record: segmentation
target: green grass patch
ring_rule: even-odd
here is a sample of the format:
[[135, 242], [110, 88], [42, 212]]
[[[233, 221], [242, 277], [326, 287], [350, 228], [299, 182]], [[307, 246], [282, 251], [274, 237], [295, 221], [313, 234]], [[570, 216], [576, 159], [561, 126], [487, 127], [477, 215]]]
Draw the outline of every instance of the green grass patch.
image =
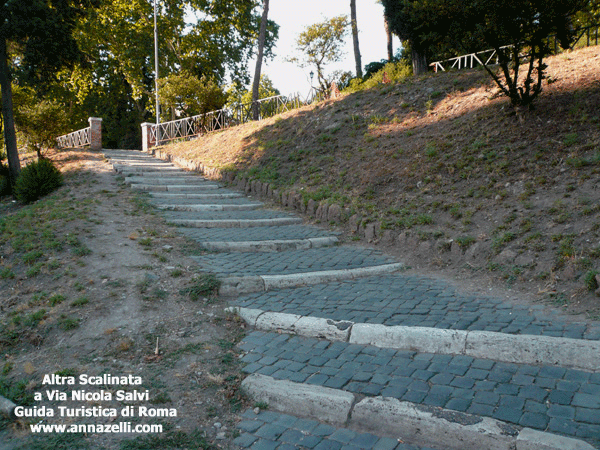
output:
[[89, 299], [87, 297], [83, 296], [80, 297], [71, 303], [71, 306], [76, 307], [81, 307], [89, 303]]
[[79, 322], [81, 321], [77, 318], [71, 317], [64, 314], [63, 314], [59, 317], [58, 321], [58, 325], [61, 330], [66, 331], [72, 330], [78, 327], [79, 327]]
[[216, 296], [221, 285], [221, 281], [217, 279], [216, 275], [212, 274], [202, 274], [195, 277], [191, 280], [192, 285], [182, 290], [181, 293], [188, 296], [192, 300], [196, 301], [203, 297], [212, 297]]
[[61, 303], [66, 300], [66, 297], [64, 295], [60, 294], [55, 294], [48, 298], [48, 302], [50, 306], [55, 306]]

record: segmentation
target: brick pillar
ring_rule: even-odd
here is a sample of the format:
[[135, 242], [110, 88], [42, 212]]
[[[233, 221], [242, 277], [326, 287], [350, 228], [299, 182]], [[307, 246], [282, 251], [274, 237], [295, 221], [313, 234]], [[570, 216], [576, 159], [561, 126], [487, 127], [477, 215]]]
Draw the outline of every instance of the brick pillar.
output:
[[91, 117], [87, 120], [89, 120], [90, 126], [90, 138], [91, 150], [98, 150], [98, 151], [102, 150], [102, 119], [100, 118]]
[[155, 146], [155, 141], [152, 137], [151, 128], [156, 125], [152, 123], [141, 123], [142, 131], [142, 150], [147, 153], [153, 154], [153, 150], [150, 149]]

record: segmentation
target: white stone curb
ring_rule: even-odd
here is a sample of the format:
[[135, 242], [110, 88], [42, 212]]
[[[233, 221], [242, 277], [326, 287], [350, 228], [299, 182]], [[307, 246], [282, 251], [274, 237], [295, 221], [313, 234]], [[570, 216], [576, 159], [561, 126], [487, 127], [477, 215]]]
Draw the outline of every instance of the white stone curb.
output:
[[[390, 326], [349, 322], [338, 322], [306, 316], [305, 317], [282, 313], [268, 313], [268, 320], [254, 310], [248, 316], [245, 308], [229, 308], [230, 311], [235, 312], [250, 325], [264, 330], [275, 329], [283, 332], [313, 337], [330, 336], [326, 339], [337, 340], [357, 344], [438, 354], [465, 355], [477, 358], [513, 363], [557, 366], [595, 372], [600, 372], [600, 341], [529, 335], [514, 335], [495, 332], [452, 330], [434, 328], [403, 326]], [[330, 333], [331, 327], [339, 327], [340, 323], [344, 324], [344, 333]], [[323, 325], [322, 334], [314, 330]], [[273, 321], [277, 326], [269, 327], [269, 320]], [[298, 324], [311, 324], [300, 327]], [[285, 318], [279, 316], [290, 316]]]
[[256, 374], [248, 377], [242, 382], [242, 388], [256, 400], [266, 402], [270, 408], [280, 411], [290, 412], [296, 415], [314, 418], [340, 426], [346, 423], [354, 400], [354, 395], [347, 392], [330, 388], [302, 384], [284, 380], [276, 380], [271, 377]]
[[493, 419], [435, 407], [422, 406], [388, 397], [372, 397], [364, 399], [355, 404], [357, 397], [346, 391], [276, 379], [261, 374], [251, 374], [242, 383], [242, 388], [257, 401], [266, 402], [270, 409], [289, 414], [310, 418], [363, 432], [371, 432], [377, 435], [400, 439], [410, 444], [457, 450], [595, 450], [591, 445], [583, 441], [512, 425]]
[[389, 264], [353, 269], [332, 270], [284, 275], [261, 275], [265, 283], [265, 290], [280, 289], [291, 287], [310, 285], [323, 283], [342, 280], [347, 280], [379, 274], [392, 273], [400, 270], [404, 265], [400, 263]]

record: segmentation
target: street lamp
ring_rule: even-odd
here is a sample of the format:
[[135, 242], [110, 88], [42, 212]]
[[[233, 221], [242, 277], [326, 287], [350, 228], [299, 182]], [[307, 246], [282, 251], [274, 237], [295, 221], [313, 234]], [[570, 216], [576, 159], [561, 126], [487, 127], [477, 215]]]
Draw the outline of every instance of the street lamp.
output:
[[157, 135], [157, 142], [158, 140], [158, 126], [160, 123], [160, 111], [158, 87], [159, 85], [158, 81], [159, 79], [159, 65], [158, 42], [157, 15], [157, 0], [154, 0], [154, 35], [155, 57], [155, 83], [156, 105], [156, 113]]

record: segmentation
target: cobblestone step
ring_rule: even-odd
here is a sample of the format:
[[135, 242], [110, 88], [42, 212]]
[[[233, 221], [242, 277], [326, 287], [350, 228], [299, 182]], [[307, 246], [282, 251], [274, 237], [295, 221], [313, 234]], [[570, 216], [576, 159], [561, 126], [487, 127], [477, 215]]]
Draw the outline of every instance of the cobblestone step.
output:
[[235, 300], [234, 304], [241, 307], [338, 320], [393, 326], [414, 326], [456, 330], [473, 330], [579, 339], [600, 340], [600, 321], [578, 322], [569, 316], [548, 308], [544, 305], [525, 305], [485, 295], [468, 294], [459, 292], [448, 282], [419, 275], [399, 273], [387, 275], [246, 295]]
[[399, 438], [385, 437], [378, 436], [377, 434], [360, 432], [345, 428], [332, 426], [312, 419], [300, 418], [274, 411], [255, 411], [250, 409], [241, 414], [241, 420], [237, 425], [241, 435], [232, 442], [242, 448], [260, 448], [265, 449], [288, 450], [302, 448], [322, 450], [361, 449], [388, 450], [445, 450], [447, 447], [439, 448], [416, 446], [404, 443]]
[[174, 176], [170, 176], [152, 177], [147, 174], [142, 176], [138, 176], [134, 175], [126, 177], [124, 181], [127, 184], [133, 184], [140, 183], [138, 184], [157, 185], [180, 184], [197, 184], [206, 183], [208, 181], [196, 175], [192, 175], [184, 172], [180, 175]]
[[286, 239], [301, 240], [317, 238], [336, 237], [337, 234], [322, 229], [317, 227], [306, 225], [287, 225], [285, 226], [276, 226], [256, 227], [245, 229], [242, 234], [237, 229], [215, 228], [181, 228], [179, 231], [190, 238], [197, 240], [198, 242], [215, 241], [239, 242], [246, 241], [266, 241], [271, 239], [276, 240], [282, 240]]
[[[243, 370], [249, 374], [258, 374], [307, 386], [330, 388], [359, 396], [390, 398], [429, 408], [440, 408], [448, 411], [496, 420], [517, 427], [525, 427], [587, 441], [591, 445], [600, 445], [600, 416], [596, 413], [600, 407], [600, 374], [561, 367], [506, 363], [460, 355], [445, 355], [390, 349], [275, 333], [255, 331], [249, 334], [238, 347], [246, 353], [241, 360], [247, 364]], [[257, 398], [261, 398], [259, 389], [253, 393]]]
[[395, 260], [372, 249], [364, 249], [344, 246], [315, 249], [290, 251], [273, 254], [269, 253], [250, 253], [246, 254], [230, 253], [207, 254], [193, 257], [201, 269], [214, 272], [223, 277], [227, 276], [240, 277], [252, 275], [279, 275], [305, 273], [334, 270], [354, 269], [394, 264]]
[[151, 184], [132, 184], [131, 187], [134, 190], [138, 190], [152, 192], [156, 191], [177, 192], [196, 192], [210, 190], [216, 190], [221, 187], [217, 184], [204, 182], [200, 182], [195, 184], [182, 184], [178, 185], [172, 184], [163, 185]]
[[247, 211], [256, 210], [262, 208], [264, 204], [258, 203], [234, 204], [213, 204], [160, 204], [155, 206], [160, 209], [170, 211], [181, 211], [200, 212], [223, 211]]
[[156, 199], [156, 202], [170, 201], [173, 200], [187, 199], [191, 201], [197, 200], [208, 201], [212, 201], [216, 199], [231, 199], [245, 197], [241, 193], [224, 189], [219, 189], [218, 192], [199, 193], [185, 192], [174, 193], [172, 192], [152, 192], [152, 198]]
[[141, 175], [145, 173], [157, 173], [155, 172], [164, 173], [172, 172], [177, 173], [182, 172], [181, 168], [166, 163], [152, 166], [146, 165], [145, 166], [139, 165], [133, 165], [113, 164], [113, 167], [116, 172], [128, 176], [132, 174]]
[[199, 198], [192, 198], [184, 197], [179, 194], [172, 194], [168, 197], [169, 194], [164, 194], [160, 195], [152, 194], [150, 202], [158, 207], [179, 206], [189, 206], [210, 204], [227, 205], [263, 205], [263, 203], [248, 198], [239, 194], [235, 196], [219, 194], [199, 194], [202, 196], [195, 195]]

